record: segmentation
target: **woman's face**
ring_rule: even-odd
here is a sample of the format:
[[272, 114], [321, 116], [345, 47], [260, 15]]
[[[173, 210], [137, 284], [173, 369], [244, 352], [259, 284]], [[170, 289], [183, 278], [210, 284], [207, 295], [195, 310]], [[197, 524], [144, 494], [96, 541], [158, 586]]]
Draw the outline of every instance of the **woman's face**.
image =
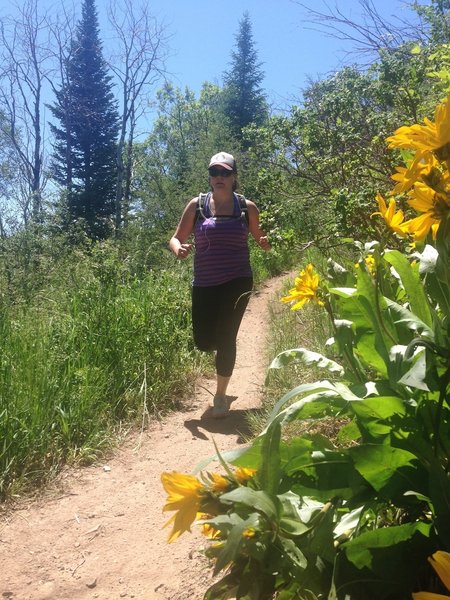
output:
[[235, 183], [236, 177], [234, 172], [226, 169], [223, 167], [218, 166], [216, 167], [211, 167], [209, 170], [209, 181], [210, 185], [213, 190], [219, 189], [228, 190], [232, 190]]

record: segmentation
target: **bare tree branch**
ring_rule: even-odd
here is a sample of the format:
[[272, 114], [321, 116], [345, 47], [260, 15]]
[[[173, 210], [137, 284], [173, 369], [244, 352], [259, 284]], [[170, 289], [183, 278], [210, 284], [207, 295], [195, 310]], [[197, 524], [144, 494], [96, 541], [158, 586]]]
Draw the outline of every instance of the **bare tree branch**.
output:
[[[361, 62], [361, 56], [366, 57], [361, 66], [369, 66], [382, 51], [398, 50], [406, 42], [412, 39], [418, 40], [427, 38], [426, 27], [418, 15], [413, 21], [394, 14], [391, 22], [379, 13], [373, 0], [358, 0], [361, 11], [358, 20], [342, 10], [337, 2], [332, 6], [329, 2], [324, 2], [325, 12], [312, 8], [301, 2], [295, 2], [306, 10], [307, 16], [306, 22], [318, 27], [310, 27], [326, 36], [350, 43], [350, 49], [344, 52], [347, 57], [358, 56], [358, 62]], [[404, 2], [405, 11], [412, 6], [409, 2]]]
[[109, 10], [109, 20], [113, 29], [119, 52], [111, 58], [109, 65], [119, 83], [121, 91], [121, 122], [117, 153], [117, 164], [118, 170], [116, 196], [116, 231], [118, 231], [126, 219], [130, 203], [130, 186], [132, 170], [132, 146], [135, 139], [138, 119], [144, 117], [150, 106], [150, 95], [156, 83], [166, 77], [165, 61], [167, 54], [167, 37], [164, 25], [159, 23], [150, 13], [146, 4], [136, 7], [132, 0], [123, 0], [121, 7], [115, 2], [111, 3]]

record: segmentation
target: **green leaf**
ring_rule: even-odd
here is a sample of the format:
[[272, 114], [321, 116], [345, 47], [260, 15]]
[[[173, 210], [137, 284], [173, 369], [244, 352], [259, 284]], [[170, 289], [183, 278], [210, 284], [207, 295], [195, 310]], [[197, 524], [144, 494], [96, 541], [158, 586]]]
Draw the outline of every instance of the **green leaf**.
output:
[[330, 292], [338, 296], [340, 296], [344, 298], [349, 298], [357, 294], [357, 289], [355, 288], [343, 287], [336, 287], [328, 289]]
[[417, 356], [413, 365], [408, 372], [403, 375], [399, 381], [401, 384], [418, 389], [425, 391], [430, 391], [426, 381], [427, 370], [426, 369], [426, 353], [422, 350]]
[[360, 536], [342, 545], [348, 557], [357, 568], [371, 567], [372, 561], [371, 549], [377, 547], [386, 549], [394, 546], [402, 542], [409, 541], [415, 534], [420, 533], [425, 536], [428, 536], [430, 526], [423, 523], [412, 523], [404, 525], [382, 528], [359, 535]]
[[305, 556], [301, 550], [297, 546], [294, 541], [289, 539], [280, 537], [278, 540], [284, 551], [289, 558], [292, 563], [298, 567], [302, 569], [306, 569], [307, 565], [307, 560]]
[[279, 354], [272, 362], [269, 367], [269, 369], [278, 369], [286, 366], [290, 364], [303, 364], [307, 366], [315, 365], [316, 367], [326, 369], [332, 373], [336, 373], [342, 375], [344, 371], [343, 367], [334, 361], [318, 353], [302, 348], [293, 349], [287, 350]]
[[432, 324], [432, 317], [427, 297], [426, 296], [423, 284], [420, 278], [418, 270], [412, 267], [408, 259], [403, 254], [396, 250], [391, 250], [384, 253], [384, 259], [393, 266], [400, 277], [411, 307], [411, 311], [424, 323], [430, 328]]
[[434, 340], [434, 335], [432, 329], [413, 313], [406, 308], [391, 300], [385, 297], [385, 299], [390, 311], [394, 316], [395, 324], [403, 324], [410, 330], [418, 333], [426, 337], [427, 339]]
[[283, 405], [290, 401], [295, 396], [313, 391], [332, 390], [334, 391], [334, 386], [329, 381], [325, 380], [312, 383], [301, 384], [297, 386], [285, 394], [275, 405], [273, 409], [269, 418], [269, 422], [273, 420], [278, 414]]
[[265, 515], [270, 520], [275, 520], [277, 517], [277, 512], [275, 504], [266, 492], [254, 490], [247, 487], [240, 486], [232, 491], [222, 494], [220, 498], [221, 502], [234, 504], [239, 503], [255, 510]]
[[[282, 531], [292, 536], [298, 536], [303, 534], [310, 530], [311, 526], [304, 523], [300, 511], [302, 499], [296, 494], [290, 491], [278, 496], [282, 508], [282, 512], [279, 524]], [[323, 505], [322, 503], [315, 503], [314, 510], [320, 510]]]
[[[348, 401], [359, 400], [360, 398], [350, 390], [350, 388], [344, 384], [338, 382], [332, 383], [326, 380], [322, 380], [311, 384], [302, 384], [289, 391], [279, 400], [273, 409], [269, 419], [269, 423], [282, 414], [285, 416], [280, 417], [280, 422], [292, 420], [296, 415], [296, 411], [298, 412], [306, 408], [306, 406], [316, 400], [326, 402], [326, 399], [337, 398], [337, 403], [336, 408], [341, 408], [343, 404], [339, 399]], [[312, 394], [301, 399], [280, 413], [281, 407], [297, 395], [309, 392], [316, 392], [316, 394]], [[312, 407], [310, 416], [317, 413], [324, 408], [317, 406]], [[333, 405], [326, 403], [325, 408], [333, 411]]]
[[325, 451], [314, 451], [307, 461], [299, 459], [293, 459], [286, 470], [289, 476], [295, 478], [294, 491], [302, 496], [312, 497], [317, 501], [327, 502], [330, 498], [337, 496], [341, 498], [348, 499], [354, 496], [356, 492], [368, 487], [367, 484], [356, 469], [350, 456], [345, 452]]
[[240, 569], [232, 569], [231, 573], [228, 573], [220, 580], [209, 587], [202, 600], [230, 600], [234, 598], [238, 587], [241, 575]]
[[241, 546], [244, 540], [243, 534], [246, 529], [257, 525], [258, 519], [257, 515], [251, 514], [249, 518], [240, 522], [233, 526], [233, 527], [229, 533], [227, 539], [223, 548], [220, 552], [217, 559], [214, 570], [214, 574], [216, 574], [221, 570], [231, 563], [237, 560]]
[[405, 492], [411, 490], [422, 492], [427, 480], [426, 474], [414, 454], [402, 449], [382, 444], [364, 444], [347, 450], [354, 463], [355, 468], [368, 483], [378, 492], [391, 501], [401, 503]]
[[334, 529], [334, 534], [337, 538], [343, 535], [350, 535], [358, 526], [360, 522], [362, 513], [364, 508], [363, 506], [360, 506], [355, 509], [345, 514], [338, 522], [338, 523]]
[[424, 523], [417, 522], [398, 526], [386, 527], [363, 533], [351, 540], [342, 544], [336, 558], [334, 578], [335, 592], [329, 597], [341, 600], [347, 599], [381, 600], [397, 598], [411, 598], [416, 582], [414, 575], [422, 571], [427, 562], [427, 557], [433, 553], [436, 541], [430, 540], [430, 525]]
[[425, 274], [430, 272], [434, 272], [436, 268], [436, 263], [439, 255], [436, 249], [432, 245], [427, 244], [424, 249], [422, 253], [416, 252], [411, 255], [419, 260], [419, 274]]
[[262, 461], [260, 469], [258, 473], [261, 486], [264, 491], [271, 495], [275, 495], [278, 490], [280, 479], [280, 450], [281, 428], [278, 422], [274, 422], [268, 428], [263, 438], [262, 451]]

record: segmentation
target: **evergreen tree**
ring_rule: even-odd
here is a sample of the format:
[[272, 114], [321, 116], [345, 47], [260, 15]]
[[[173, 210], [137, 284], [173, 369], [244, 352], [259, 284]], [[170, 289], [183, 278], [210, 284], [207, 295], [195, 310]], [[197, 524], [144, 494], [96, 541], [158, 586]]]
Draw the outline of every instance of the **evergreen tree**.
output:
[[262, 125], [268, 115], [267, 102], [261, 86], [264, 76], [253, 41], [252, 27], [249, 15], [246, 11], [239, 23], [239, 29], [236, 38], [236, 50], [232, 51], [232, 58], [229, 71], [224, 74], [224, 93], [223, 110], [229, 120], [233, 133], [242, 140], [242, 129], [249, 124]]
[[116, 160], [116, 143], [118, 132], [118, 118], [117, 105], [112, 90], [111, 78], [108, 74], [106, 64], [102, 56], [102, 48], [99, 36], [98, 19], [94, 0], [83, 0], [82, 13], [67, 61], [66, 81], [57, 92], [55, 106], [49, 107], [61, 126], [50, 125], [55, 138], [53, 161], [54, 178], [66, 188], [67, 210], [70, 221], [84, 219], [90, 236], [95, 238], [104, 237], [109, 233], [115, 210]]

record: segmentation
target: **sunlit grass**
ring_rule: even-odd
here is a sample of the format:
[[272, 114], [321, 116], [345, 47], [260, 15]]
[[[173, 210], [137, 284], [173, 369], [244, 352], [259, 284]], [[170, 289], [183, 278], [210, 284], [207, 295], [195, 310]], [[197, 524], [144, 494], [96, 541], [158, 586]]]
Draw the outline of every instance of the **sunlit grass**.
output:
[[0, 498], [43, 482], [69, 460], [92, 461], [115, 441], [117, 429], [125, 422], [141, 421], [144, 412], [156, 416], [176, 407], [191, 390], [203, 360], [191, 345], [189, 275], [185, 270], [150, 273], [142, 280], [121, 279], [113, 274], [92, 268], [91, 264], [82, 262], [65, 275], [61, 286], [56, 280], [53, 287], [43, 290], [32, 304], [12, 305], [3, 304], [0, 308]]

